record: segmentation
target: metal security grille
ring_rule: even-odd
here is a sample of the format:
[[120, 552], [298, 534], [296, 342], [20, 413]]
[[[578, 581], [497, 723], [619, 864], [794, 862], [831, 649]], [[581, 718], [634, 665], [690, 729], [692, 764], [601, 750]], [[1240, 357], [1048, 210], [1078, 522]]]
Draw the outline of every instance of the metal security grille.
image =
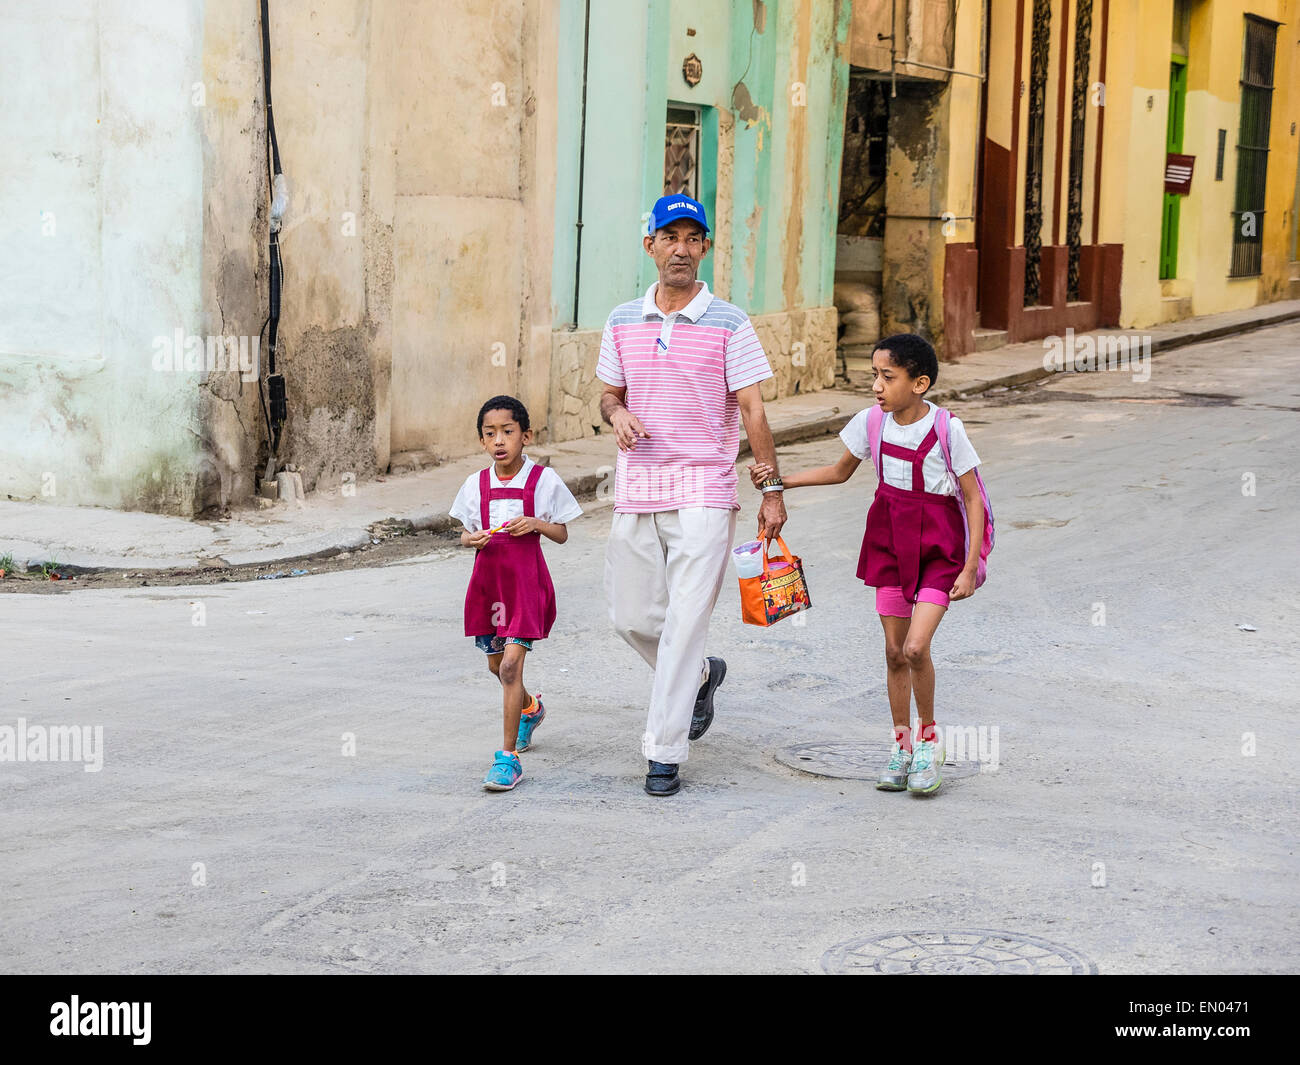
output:
[[668, 107], [667, 112], [663, 195], [683, 194], [699, 200], [699, 165], [701, 128], [700, 111], [694, 108]]
[[1051, 0], [1034, 0], [1029, 97], [1029, 122], [1026, 167], [1026, 199], [1024, 221], [1024, 237], [1026, 252], [1024, 306], [1038, 305], [1040, 298], [1041, 237], [1043, 192], [1042, 181], [1046, 88], [1051, 32]]
[[1067, 286], [1067, 301], [1077, 301], [1080, 297], [1080, 254], [1083, 213], [1083, 182], [1087, 101], [1089, 89], [1090, 51], [1092, 28], [1092, 0], [1079, 0], [1076, 26], [1072, 97], [1067, 227], [1068, 263]]
[[1237, 151], [1237, 173], [1233, 222], [1233, 236], [1230, 277], [1258, 276], [1262, 268], [1262, 244], [1276, 33], [1276, 24], [1246, 15], [1241, 84], [1241, 107]]

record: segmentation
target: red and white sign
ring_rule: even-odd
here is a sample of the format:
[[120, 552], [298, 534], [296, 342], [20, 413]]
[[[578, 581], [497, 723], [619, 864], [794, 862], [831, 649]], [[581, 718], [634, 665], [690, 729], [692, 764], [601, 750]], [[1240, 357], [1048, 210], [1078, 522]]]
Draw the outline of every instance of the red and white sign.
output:
[[1185, 195], [1189, 193], [1193, 171], [1195, 156], [1173, 153], [1167, 153], [1164, 188], [1166, 193]]

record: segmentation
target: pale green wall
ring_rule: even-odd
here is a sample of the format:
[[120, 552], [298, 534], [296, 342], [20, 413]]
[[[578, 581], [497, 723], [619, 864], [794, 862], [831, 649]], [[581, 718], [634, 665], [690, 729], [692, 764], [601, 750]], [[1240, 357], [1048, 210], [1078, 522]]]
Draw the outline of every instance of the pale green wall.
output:
[[0, 178], [6, 225], [0, 226], [0, 476], [0, 494], [16, 500], [190, 513], [203, 442], [197, 373], [154, 370], [155, 340], [204, 334], [200, 287], [203, 234], [201, 107], [193, 105], [191, 85], [201, 77], [202, 3], [99, 3], [73, 15], [42, 5], [9, 5], [0, 39], [0, 63], [11, 91], [0, 122], [7, 163]]

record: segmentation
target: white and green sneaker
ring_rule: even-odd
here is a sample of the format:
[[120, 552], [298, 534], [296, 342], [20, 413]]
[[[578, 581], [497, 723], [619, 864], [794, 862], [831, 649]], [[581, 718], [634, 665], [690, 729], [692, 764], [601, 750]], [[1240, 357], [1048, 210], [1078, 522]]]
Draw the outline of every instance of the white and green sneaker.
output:
[[947, 755], [943, 744], [942, 733], [936, 732], [937, 739], [933, 741], [920, 740], [915, 742], [912, 760], [906, 786], [908, 791], [919, 794], [930, 794], [938, 790], [942, 782], [940, 769]]
[[895, 741], [892, 748], [890, 759], [886, 767], [880, 772], [876, 784], [877, 790], [900, 791], [906, 790], [908, 785], [909, 771], [913, 761], [913, 752], [905, 751], [899, 742]]

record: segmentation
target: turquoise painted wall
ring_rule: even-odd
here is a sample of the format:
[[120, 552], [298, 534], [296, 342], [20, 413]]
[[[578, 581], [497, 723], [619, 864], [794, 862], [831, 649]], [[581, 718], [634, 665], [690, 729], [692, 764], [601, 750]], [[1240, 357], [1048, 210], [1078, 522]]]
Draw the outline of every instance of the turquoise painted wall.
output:
[[[599, 328], [614, 305], [640, 294], [656, 278], [653, 265], [640, 246], [642, 217], [662, 191], [664, 118], [670, 101], [703, 108], [702, 199], [716, 227], [719, 108], [735, 113], [733, 169], [729, 186], [732, 266], [729, 299], [754, 314], [831, 304], [839, 178], [848, 69], [846, 47], [852, 0], [593, 0], [591, 6], [579, 328]], [[560, 111], [552, 310], [555, 327], [572, 324], [580, 130], [584, 2], [562, 0], [559, 76]], [[699, 84], [691, 88], [681, 74], [682, 60], [692, 52], [700, 58], [704, 72]], [[799, 146], [791, 141], [800, 106], [806, 134], [798, 173], [788, 172]], [[793, 292], [788, 290], [787, 265], [792, 255], [798, 264]], [[795, 42], [802, 32], [804, 62], [794, 67]], [[713, 284], [711, 252], [700, 275]], [[793, 83], [802, 81], [801, 103], [794, 98]]]

